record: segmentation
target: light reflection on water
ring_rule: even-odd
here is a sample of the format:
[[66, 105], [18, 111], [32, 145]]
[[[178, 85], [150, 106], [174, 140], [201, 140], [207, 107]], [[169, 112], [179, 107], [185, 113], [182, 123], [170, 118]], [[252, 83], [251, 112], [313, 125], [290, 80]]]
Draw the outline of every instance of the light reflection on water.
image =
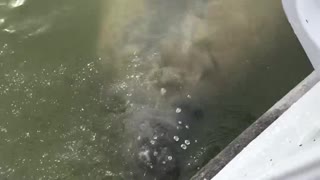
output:
[[[230, 6], [238, 15], [231, 14], [228, 8], [232, 1], [210, 1], [213, 7], [219, 6], [208, 17], [213, 19], [206, 26], [196, 17], [205, 16], [200, 11], [208, 6], [206, 1], [197, 4], [179, 0], [167, 1], [149, 0], [145, 7], [153, 7], [155, 11], [140, 12], [142, 0], [130, 1], [132, 6], [123, 6], [127, 1], [77, 0], [59, 1], [21, 0], [0, 1], [0, 137], [0, 178], [17, 179], [102, 179], [149, 178], [155, 176], [177, 179], [176, 171], [180, 171], [180, 179], [188, 178], [209, 159], [217, 153], [252, 121], [256, 115], [262, 112], [310, 71], [310, 67], [298, 43], [293, 37], [280, 8], [280, 3], [270, 2], [269, 8], [273, 7], [281, 19], [266, 18], [264, 11], [260, 12], [266, 6], [256, 3], [257, 11], [249, 0], [239, 1], [238, 6]], [[200, 50], [193, 53], [188, 53], [193, 46], [193, 39], [203, 39], [216, 42], [210, 47], [229, 82], [221, 82], [222, 77], [202, 71], [205, 67], [209, 69], [215, 65], [208, 66], [207, 56], [203, 57], [203, 45], [207, 46], [207, 41], [199, 43]], [[127, 15], [142, 13], [142, 22], [133, 23], [128, 30], [122, 25], [134, 20], [121, 16], [121, 11], [129, 10]], [[251, 13], [262, 13], [253, 18], [246, 15], [248, 7]], [[296, 74], [281, 71], [289, 65]], [[162, 41], [171, 49], [160, 49]], [[270, 26], [270, 31], [263, 29], [263, 23]], [[243, 36], [233, 33], [242, 33], [253, 30]], [[127, 33], [128, 39], [118, 40]], [[273, 20], [277, 26], [271, 27]], [[200, 77], [198, 71], [206, 75]], [[232, 61], [235, 57], [242, 60]], [[253, 51], [247, 50], [257, 46]], [[167, 146], [160, 146], [161, 142]], [[198, 29], [192, 26], [199, 25]], [[257, 77], [248, 77], [253, 74]], [[210, 30], [202, 30], [206, 27]]]

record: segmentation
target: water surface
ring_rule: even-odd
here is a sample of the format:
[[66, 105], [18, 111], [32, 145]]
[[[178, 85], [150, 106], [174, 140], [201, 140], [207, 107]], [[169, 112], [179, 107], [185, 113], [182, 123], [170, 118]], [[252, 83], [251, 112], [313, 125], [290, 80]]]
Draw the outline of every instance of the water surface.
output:
[[[311, 67], [303, 51], [295, 37], [282, 11], [280, 0], [261, 1], [245, 0], [204, 0], [195, 2], [186, 0], [65, 0], [0, 0], [0, 179], [187, 179], [215, 155], [243, 130], [311, 71]], [[147, 161], [146, 157], [151, 157], [152, 162]]]

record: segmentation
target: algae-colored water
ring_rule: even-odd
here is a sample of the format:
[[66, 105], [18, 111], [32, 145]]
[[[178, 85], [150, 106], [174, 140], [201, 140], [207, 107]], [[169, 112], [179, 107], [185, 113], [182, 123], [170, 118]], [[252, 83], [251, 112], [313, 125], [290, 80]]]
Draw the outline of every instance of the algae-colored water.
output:
[[0, 179], [14, 180], [19, 179], [187, 179], [215, 155], [261, 114], [312, 71], [308, 60], [288, 24], [278, 0], [237, 0], [204, 0], [198, 1], [178, 0], [0, 0]]

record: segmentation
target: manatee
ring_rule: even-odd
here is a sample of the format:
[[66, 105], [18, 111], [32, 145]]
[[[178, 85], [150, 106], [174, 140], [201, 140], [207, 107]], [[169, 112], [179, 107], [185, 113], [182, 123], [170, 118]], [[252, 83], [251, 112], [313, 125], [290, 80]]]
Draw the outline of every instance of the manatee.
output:
[[[262, 36], [269, 34], [276, 34], [272, 25], [268, 29], [264, 24], [276, 19], [268, 12], [263, 12], [260, 21], [254, 17], [256, 7], [251, 9], [252, 0], [242, 0], [236, 3], [230, 0], [124, 0], [107, 0], [102, 2], [101, 20], [99, 36], [97, 46], [97, 54], [102, 59], [101, 64], [103, 68], [112, 69], [115, 88], [108, 91], [115, 91], [125, 102], [126, 108], [120, 116], [124, 118], [124, 128], [128, 138], [128, 145], [132, 150], [131, 164], [136, 173], [136, 179], [177, 179], [187, 170], [185, 162], [182, 158], [181, 143], [176, 143], [173, 138], [176, 134], [180, 137], [189, 136], [193, 132], [201, 133], [202, 127], [221, 118], [232, 119], [233, 117], [215, 115], [224, 110], [220, 106], [213, 105], [218, 102], [218, 96], [231, 88], [246, 75], [250, 69], [252, 64], [247, 62], [252, 56], [255, 47], [267, 40], [270, 36]], [[198, 129], [190, 131], [179, 129], [179, 121], [185, 125], [194, 125]], [[179, 107], [183, 110], [179, 114], [174, 111]], [[170, 157], [171, 161], [162, 162]], [[196, 101], [199, 105], [194, 105]]]

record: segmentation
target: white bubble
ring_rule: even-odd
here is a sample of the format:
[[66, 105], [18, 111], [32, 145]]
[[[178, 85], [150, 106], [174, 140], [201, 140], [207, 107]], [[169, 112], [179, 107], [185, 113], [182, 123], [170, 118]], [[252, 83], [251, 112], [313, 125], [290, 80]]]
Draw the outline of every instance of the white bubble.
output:
[[7, 129], [0, 126], [0, 132], [2, 132], [7, 133]]
[[187, 149], [187, 146], [185, 144], [181, 144], [181, 148], [185, 150]]
[[153, 153], [154, 156], [157, 156], [158, 154], [157, 150], [156, 152], [155, 150]]
[[179, 137], [178, 136], [174, 136], [173, 138], [175, 141], [179, 141]]
[[172, 156], [168, 156], [168, 160], [170, 161], [174, 158]]
[[189, 140], [185, 140], [185, 144], [188, 145], [190, 145], [190, 141]]
[[186, 125], [185, 128], [188, 129], [189, 129], [189, 125]]
[[155, 144], [155, 140], [151, 140], [150, 142], [153, 146]]
[[162, 94], [160, 95], [165, 95], [167, 91], [165, 88], [161, 88], [160, 93]]
[[137, 140], [141, 140], [141, 136], [139, 136], [138, 135]]
[[177, 108], [176, 111], [176, 113], [179, 113], [183, 110], [181, 108]]
[[199, 141], [197, 140], [193, 141], [196, 143]]
[[94, 133], [91, 138], [92, 141], [95, 141], [96, 137], [96, 133]]
[[156, 136], [154, 136], [153, 139], [157, 140], [159, 138]]
[[80, 129], [83, 131], [87, 130], [86, 129], [86, 127], [82, 125], [81, 124]]
[[48, 153], [44, 153], [42, 156], [42, 158], [46, 158], [44, 157], [48, 156]]
[[178, 121], [178, 124], [182, 124], [182, 121]]
[[191, 95], [187, 95], [187, 98], [191, 99]]

